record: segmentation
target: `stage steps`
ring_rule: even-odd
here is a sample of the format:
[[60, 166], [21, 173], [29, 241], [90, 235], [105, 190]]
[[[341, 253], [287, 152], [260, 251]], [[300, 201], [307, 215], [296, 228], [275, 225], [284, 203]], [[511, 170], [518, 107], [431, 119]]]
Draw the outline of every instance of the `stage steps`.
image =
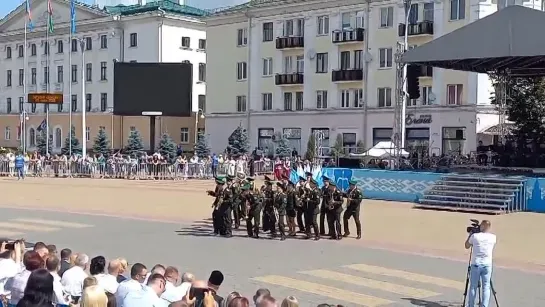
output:
[[457, 174], [453, 173], [442, 176], [430, 189], [426, 191], [414, 208], [466, 212], [488, 214], [501, 214], [519, 211], [523, 211], [525, 201], [524, 188], [525, 177], [521, 176], [514, 176], [494, 175], [478, 173], [472, 174]]

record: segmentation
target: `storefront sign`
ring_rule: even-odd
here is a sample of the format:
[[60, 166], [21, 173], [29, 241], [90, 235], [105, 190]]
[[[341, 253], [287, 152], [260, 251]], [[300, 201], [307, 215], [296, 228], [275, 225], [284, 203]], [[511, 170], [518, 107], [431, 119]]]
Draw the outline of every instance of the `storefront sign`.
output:
[[415, 124], [431, 124], [432, 122], [432, 115], [430, 114], [420, 115], [419, 117], [415, 117], [417, 116], [413, 114], [407, 114], [405, 122], [406, 126], [409, 126]]

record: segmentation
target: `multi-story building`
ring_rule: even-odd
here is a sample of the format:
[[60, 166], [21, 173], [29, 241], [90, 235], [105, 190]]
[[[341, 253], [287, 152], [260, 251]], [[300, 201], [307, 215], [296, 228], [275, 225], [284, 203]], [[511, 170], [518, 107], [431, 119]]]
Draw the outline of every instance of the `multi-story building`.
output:
[[[331, 1], [316, 0], [296, 1], [263, 1], [258, 5], [247, 5], [222, 12], [207, 18], [207, 36], [209, 50], [207, 54], [208, 82], [207, 131], [215, 151], [224, 150], [231, 130], [240, 125], [247, 127], [252, 147], [273, 148], [274, 137], [284, 135], [298, 152], [305, 152], [307, 139], [313, 132], [321, 131], [323, 147], [332, 146], [339, 134], [345, 147], [353, 147], [361, 140], [367, 149], [380, 141], [391, 141], [394, 117], [397, 44], [403, 41], [406, 19], [402, 1], [353, 0]], [[423, 67], [419, 79], [421, 98], [406, 102], [406, 148], [419, 147], [436, 154], [452, 151], [468, 152], [476, 149], [477, 132], [497, 123], [498, 117], [490, 103], [492, 88], [489, 78], [485, 75]], [[410, 48], [426, 43], [496, 11], [496, 5], [489, 1], [463, 0], [442, 1], [413, 1], [409, 15], [408, 44]]]
[[172, 2], [183, 5], [186, 5], [202, 9], [211, 9], [227, 7], [236, 5], [246, 2], [243, 0], [94, 0], [93, 4], [98, 7], [101, 8], [105, 6], [130, 5], [138, 5], [136, 4], [144, 5], [147, 3], [154, 3], [163, 1], [167, 1]]
[[[72, 107], [72, 121], [79, 139], [85, 138], [90, 147], [99, 129], [104, 129], [110, 137], [113, 149], [123, 148], [131, 130], [138, 130], [142, 135], [145, 146], [149, 146], [149, 119], [145, 117], [122, 117], [111, 114], [115, 103], [113, 94], [114, 61], [129, 62], [175, 62], [190, 61], [194, 66], [193, 105], [194, 116], [182, 118], [164, 117], [157, 120], [157, 137], [166, 132], [175, 140], [191, 150], [196, 129], [204, 129], [204, 122], [198, 119], [205, 108], [206, 56], [206, 35], [203, 22], [198, 19], [204, 14], [200, 10], [171, 3], [166, 6], [135, 6], [102, 10], [81, 4], [76, 4], [76, 33], [70, 39], [70, 1], [52, 0], [54, 30], [46, 36], [47, 0], [36, 0], [31, 2], [33, 29], [29, 29], [25, 46], [24, 29], [26, 14], [25, 5], [21, 5], [0, 21], [0, 128], [4, 134], [0, 136], [0, 147], [19, 147], [21, 140], [21, 114], [25, 113], [27, 149], [32, 150], [36, 143], [36, 132], [45, 117], [45, 106], [27, 103], [24, 93], [45, 92], [63, 92], [64, 104], [49, 106], [49, 122], [50, 132], [53, 136], [53, 152], [60, 151], [69, 132], [69, 112]], [[81, 113], [84, 107], [87, 111], [85, 132], [83, 130]], [[85, 93], [82, 93], [82, 71], [85, 71]], [[85, 47], [85, 63], [82, 63], [81, 42]]]

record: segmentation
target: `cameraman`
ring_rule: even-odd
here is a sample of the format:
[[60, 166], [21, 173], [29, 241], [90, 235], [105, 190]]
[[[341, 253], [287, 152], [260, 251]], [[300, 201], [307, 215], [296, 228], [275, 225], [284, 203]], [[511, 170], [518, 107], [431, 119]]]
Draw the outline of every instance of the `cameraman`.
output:
[[474, 307], [475, 299], [480, 280], [482, 287], [482, 303], [480, 307], [488, 307], [490, 298], [492, 267], [492, 256], [494, 247], [496, 243], [496, 235], [490, 233], [491, 223], [487, 220], [483, 220], [480, 224], [478, 229], [471, 232], [465, 243], [465, 248], [468, 249], [473, 248], [471, 257], [470, 282], [470, 289], [468, 299], [468, 306]]

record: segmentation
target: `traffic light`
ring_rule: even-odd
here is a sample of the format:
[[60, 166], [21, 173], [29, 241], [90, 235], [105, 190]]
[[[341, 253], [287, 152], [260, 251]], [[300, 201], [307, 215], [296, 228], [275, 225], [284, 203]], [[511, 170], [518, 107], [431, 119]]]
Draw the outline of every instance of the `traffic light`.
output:
[[413, 65], [408, 65], [407, 68], [407, 76], [406, 74], [407, 82], [407, 90], [409, 97], [409, 99], [416, 99], [420, 98], [420, 89], [419, 78], [421, 75], [421, 66]]

